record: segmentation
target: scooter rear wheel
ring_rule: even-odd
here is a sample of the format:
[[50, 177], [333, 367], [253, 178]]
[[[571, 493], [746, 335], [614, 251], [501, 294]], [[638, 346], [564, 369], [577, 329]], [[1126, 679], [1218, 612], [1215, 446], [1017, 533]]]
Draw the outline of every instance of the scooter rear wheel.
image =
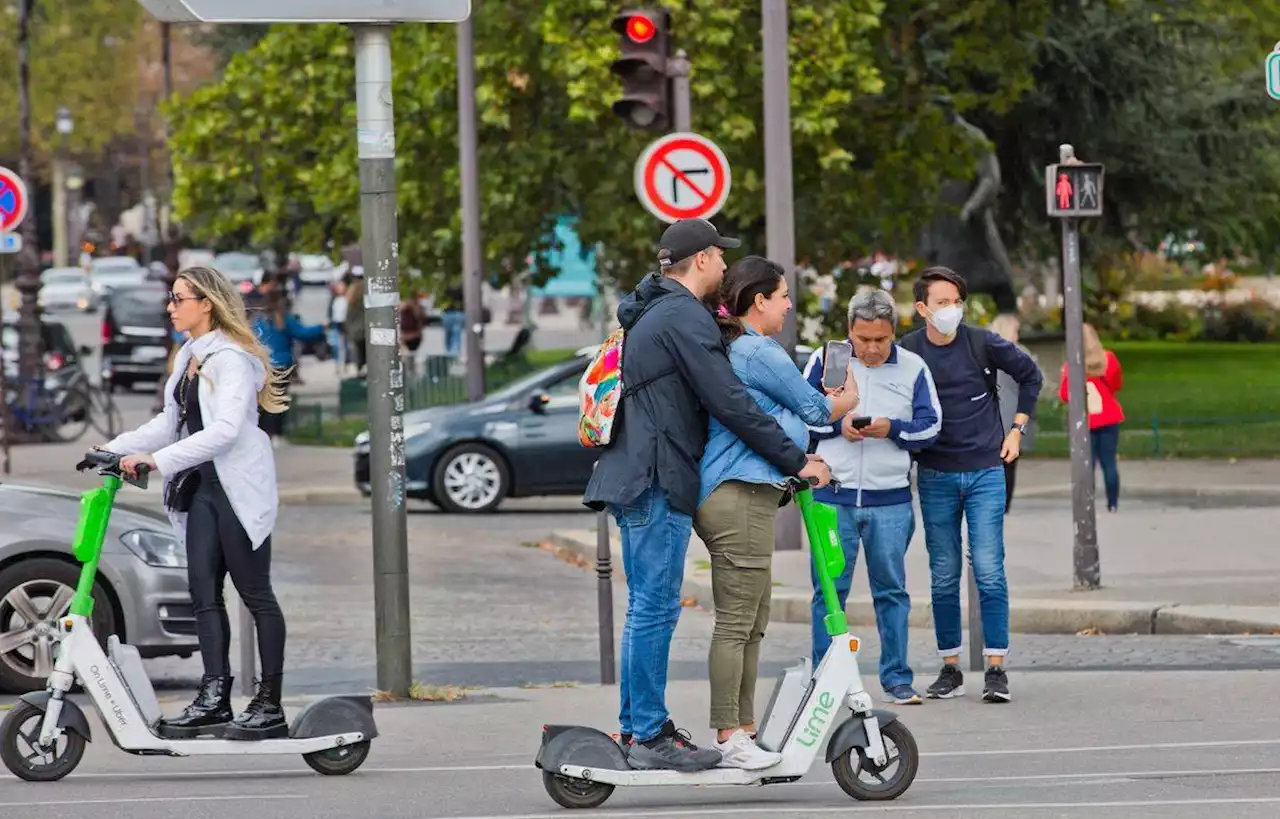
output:
[[371, 743], [367, 740], [348, 745], [302, 755], [303, 759], [312, 769], [321, 774], [333, 776], [350, 774], [360, 767], [367, 757]]
[[615, 788], [612, 784], [594, 782], [568, 777], [545, 770], [542, 772], [544, 786], [547, 792], [556, 803], [563, 807], [571, 809], [588, 809], [597, 807], [605, 802], [612, 794]]
[[85, 750], [85, 739], [72, 731], [65, 731], [58, 737], [52, 750], [44, 754], [36, 745], [43, 718], [43, 711], [25, 702], [18, 702], [0, 724], [0, 758], [11, 773], [25, 781], [40, 782], [57, 781], [73, 771], [79, 765]]
[[[880, 728], [890, 758], [882, 768], [866, 755], [866, 748], [854, 747], [831, 762], [834, 777], [839, 785], [849, 796], [861, 801], [886, 801], [898, 798], [911, 786], [917, 774], [919, 765], [919, 752], [914, 738], [904, 724], [895, 721]], [[865, 781], [863, 775], [879, 781]]]

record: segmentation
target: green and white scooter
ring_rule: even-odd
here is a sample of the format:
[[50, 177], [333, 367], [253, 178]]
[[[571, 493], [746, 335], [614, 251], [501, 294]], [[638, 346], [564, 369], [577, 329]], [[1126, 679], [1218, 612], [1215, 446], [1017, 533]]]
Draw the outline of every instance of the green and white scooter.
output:
[[137, 650], [110, 635], [106, 652], [92, 631], [93, 586], [115, 495], [124, 482], [145, 489], [149, 478], [144, 467], [135, 479], [122, 472], [117, 454], [96, 450], [88, 452], [77, 469], [93, 469], [104, 478], [101, 486], [84, 492], [72, 554], [83, 565], [69, 613], [60, 619], [57, 657], [45, 691], [25, 694], [0, 723], [0, 759], [13, 774], [27, 781], [56, 781], [72, 772], [80, 762], [91, 733], [85, 714], [68, 694], [78, 681], [96, 709], [115, 746], [130, 754], [181, 757], [204, 755], [301, 754], [309, 766], [321, 774], [341, 775], [353, 772], [366, 760], [372, 739], [378, 735], [369, 696], [343, 696], [326, 698], [311, 703], [291, 721], [288, 738], [244, 741], [217, 738], [165, 739], [154, 730], [162, 715], [157, 699]]
[[[631, 769], [624, 749], [606, 733], [584, 726], [546, 725], [535, 764], [542, 772], [545, 789], [554, 801], [566, 808], [594, 808], [604, 803], [618, 786], [759, 785], [794, 782], [808, 772], [827, 738], [825, 762], [830, 763], [836, 781], [847, 794], [858, 800], [895, 800], [914, 782], [920, 757], [914, 737], [893, 712], [873, 708], [872, 696], [864, 689], [857, 661], [860, 640], [850, 633], [832, 581], [846, 567], [834, 507], [814, 501], [810, 485], [794, 478], [791, 483], [804, 520], [826, 610], [824, 624], [833, 641], [815, 672], [808, 657], [779, 677], [757, 733], [756, 743], [763, 749], [782, 753], [782, 760], [768, 769], [715, 768], [695, 773]], [[851, 710], [851, 718], [840, 722], [842, 707]]]

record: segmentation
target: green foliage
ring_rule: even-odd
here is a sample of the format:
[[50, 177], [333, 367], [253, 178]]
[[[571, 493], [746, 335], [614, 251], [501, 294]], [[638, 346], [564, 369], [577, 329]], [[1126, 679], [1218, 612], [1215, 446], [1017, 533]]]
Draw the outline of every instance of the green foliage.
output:
[[[143, 12], [137, 2], [116, 0], [34, 0], [30, 32], [30, 85], [33, 111], [31, 125], [33, 145], [38, 155], [49, 156], [61, 141], [55, 128], [56, 110], [64, 104], [72, 111], [76, 126], [69, 143], [72, 152], [87, 153], [100, 150], [116, 136], [133, 132], [138, 63], [135, 45]], [[17, 2], [6, 3], [7, 13], [0, 11], [0, 110], [11, 112], [8, 126], [0, 131], [0, 157], [16, 157], [19, 149], [18, 107]]]

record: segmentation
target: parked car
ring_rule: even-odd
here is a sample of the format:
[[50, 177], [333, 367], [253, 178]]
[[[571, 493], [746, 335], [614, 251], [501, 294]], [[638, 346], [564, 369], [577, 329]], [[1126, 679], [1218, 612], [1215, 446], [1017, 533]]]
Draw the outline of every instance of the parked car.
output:
[[[596, 348], [580, 350], [572, 359], [539, 370], [486, 397], [479, 403], [447, 406], [406, 413], [404, 422], [407, 493], [410, 498], [425, 500], [449, 512], [482, 513], [496, 509], [507, 497], [581, 495], [589, 478], [598, 453], [577, 443], [578, 383]], [[367, 431], [356, 438], [354, 475], [357, 488], [366, 495], [370, 494], [369, 439]]]
[[[19, 694], [44, 689], [58, 635], [55, 621], [69, 608], [80, 570], [70, 553], [79, 515], [80, 495], [70, 492], [7, 484], [0, 486], [0, 692]], [[143, 657], [190, 656], [198, 650], [193, 609], [188, 589], [185, 550], [161, 515], [118, 504], [112, 512], [94, 591], [93, 631], [104, 644], [111, 633], [136, 646]]]
[[233, 283], [241, 284], [248, 283], [256, 286], [261, 284], [264, 274], [263, 262], [260, 257], [252, 254], [236, 252], [222, 253], [214, 258], [212, 267], [222, 274]]
[[157, 382], [166, 378], [168, 373], [168, 328], [166, 314], [167, 288], [160, 282], [143, 282], [140, 286], [116, 289], [107, 297], [103, 313], [101, 342], [102, 364], [102, 383], [111, 390], [131, 388], [137, 382]]
[[90, 267], [90, 281], [92, 289], [100, 299], [106, 296], [115, 288], [135, 286], [147, 280], [147, 270], [134, 259], [126, 256], [111, 256], [92, 259]]
[[[51, 390], [65, 390], [88, 381], [88, 368], [93, 351], [91, 347], [84, 345], [77, 346], [66, 326], [60, 322], [42, 318], [42, 341], [44, 352], [45, 386]], [[19, 331], [17, 323], [19, 317], [17, 313], [6, 313], [3, 317], [3, 333], [0, 337], [0, 344], [3, 348], [3, 363], [6, 382], [11, 390], [16, 384], [19, 376]]]
[[38, 297], [38, 303], [44, 310], [73, 309], [91, 313], [97, 307], [97, 297], [91, 285], [89, 275], [79, 267], [61, 267], [45, 270], [41, 275], [41, 287]]

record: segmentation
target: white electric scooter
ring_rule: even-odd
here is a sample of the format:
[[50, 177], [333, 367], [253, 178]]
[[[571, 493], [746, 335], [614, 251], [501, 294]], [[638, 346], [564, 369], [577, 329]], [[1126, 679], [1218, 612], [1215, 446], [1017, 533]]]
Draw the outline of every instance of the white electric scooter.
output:
[[79, 680], [116, 746], [130, 754], [176, 756], [256, 754], [301, 754], [310, 767], [321, 774], [342, 775], [355, 771], [367, 758], [371, 740], [378, 735], [370, 697], [348, 696], [332, 697], [312, 702], [291, 721], [288, 738], [242, 741], [215, 738], [167, 739], [157, 735], [156, 726], [163, 715], [137, 649], [110, 635], [106, 653], [92, 631], [93, 585], [115, 495], [124, 482], [146, 489], [147, 475], [144, 467], [134, 479], [122, 472], [117, 454], [96, 450], [88, 453], [77, 469], [94, 468], [103, 478], [103, 485], [84, 493], [72, 554], [83, 565], [69, 613], [58, 622], [60, 637], [56, 660], [45, 691], [24, 695], [0, 724], [0, 759], [13, 774], [27, 781], [57, 781], [73, 771], [80, 762], [91, 733], [84, 712], [66, 695]]
[[[625, 749], [608, 735], [586, 726], [544, 725], [541, 746], [534, 764], [543, 771], [544, 786], [553, 800], [565, 808], [594, 808], [605, 802], [617, 786], [656, 785], [762, 785], [797, 781], [810, 769], [824, 740], [831, 736], [825, 756], [841, 789], [857, 800], [894, 800], [906, 791], [915, 779], [920, 757], [914, 738], [893, 712], [873, 708], [871, 695], [864, 689], [857, 661], [859, 640], [851, 636], [832, 581], [845, 567], [834, 508], [814, 501], [808, 483], [792, 479], [796, 499], [803, 516], [827, 612], [824, 623], [833, 641], [814, 674], [809, 658], [786, 670], [777, 683], [757, 733], [756, 743], [763, 749], [782, 753], [782, 761], [767, 769], [716, 768], [695, 773], [630, 768]], [[850, 708], [853, 717], [837, 725], [840, 707]]]

